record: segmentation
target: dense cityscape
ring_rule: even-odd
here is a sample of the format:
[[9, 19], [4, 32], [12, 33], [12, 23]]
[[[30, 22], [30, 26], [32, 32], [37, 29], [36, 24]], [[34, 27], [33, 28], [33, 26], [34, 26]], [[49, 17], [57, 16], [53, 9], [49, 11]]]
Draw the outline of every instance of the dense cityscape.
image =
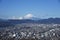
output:
[[20, 24], [15, 24], [17, 25], [10, 27], [12, 26], [0, 28], [0, 40], [60, 40], [60, 24], [52, 24], [54, 23], [50, 24], [39, 24], [33, 23], [35, 24], [29, 23], [24, 23]]

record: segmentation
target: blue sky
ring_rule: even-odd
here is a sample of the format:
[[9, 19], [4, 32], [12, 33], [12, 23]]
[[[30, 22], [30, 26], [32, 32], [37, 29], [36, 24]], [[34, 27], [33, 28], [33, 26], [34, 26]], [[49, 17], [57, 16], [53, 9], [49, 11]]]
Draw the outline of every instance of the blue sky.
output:
[[15, 16], [15, 17], [19, 17], [29, 14], [31, 14], [39, 18], [43, 18], [56, 17], [60, 17], [60, 0], [0, 0], [0, 18], [7, 18]]

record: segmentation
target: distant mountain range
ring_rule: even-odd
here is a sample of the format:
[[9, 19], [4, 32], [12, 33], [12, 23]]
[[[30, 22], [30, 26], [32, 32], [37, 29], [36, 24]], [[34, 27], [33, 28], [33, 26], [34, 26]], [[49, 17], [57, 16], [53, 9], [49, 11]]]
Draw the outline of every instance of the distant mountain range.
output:
[[56, 24], [60, 24], [60, 18], [54, 18], [42, 19], [36, 18], [33, 18], [29, 19], [21, 19], [23, 20], [15, 19], [0, 19], [0, 27], [2, 27], [13, 26], [17, 24], [26, 23], [36, 23], [45, 24], [49, 24], [53, 23]]

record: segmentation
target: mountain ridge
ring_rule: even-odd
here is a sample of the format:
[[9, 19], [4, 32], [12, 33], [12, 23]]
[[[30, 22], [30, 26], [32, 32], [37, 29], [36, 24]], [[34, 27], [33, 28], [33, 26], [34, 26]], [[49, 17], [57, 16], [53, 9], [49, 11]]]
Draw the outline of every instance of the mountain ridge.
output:
[[47, 19], [37, 19], [39, 20], [31, 19], [21, 19], [23, 20], [15, 19], [7, 19], [9, 20], [0, 19], [0, 27], [1, 27], [4, 26], [2, 27], [7, 26], [13, 26], [17, 24], [26, 23], [33, 23], [46, 24], [53, 24], [51, 23], [56, 24], [60, 24], [60, 18], [49, 18]]

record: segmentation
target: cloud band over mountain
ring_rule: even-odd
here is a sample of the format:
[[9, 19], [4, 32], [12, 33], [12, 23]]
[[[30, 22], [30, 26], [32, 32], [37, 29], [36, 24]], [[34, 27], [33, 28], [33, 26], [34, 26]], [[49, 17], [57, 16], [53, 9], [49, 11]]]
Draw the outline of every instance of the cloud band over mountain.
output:
[[36, 17], [34, 15], [30, 14], [26, 14], [25, 16], [21, 17], [16, 17], [14, 16], [7, 19], [31, 19], [32, 17]]

